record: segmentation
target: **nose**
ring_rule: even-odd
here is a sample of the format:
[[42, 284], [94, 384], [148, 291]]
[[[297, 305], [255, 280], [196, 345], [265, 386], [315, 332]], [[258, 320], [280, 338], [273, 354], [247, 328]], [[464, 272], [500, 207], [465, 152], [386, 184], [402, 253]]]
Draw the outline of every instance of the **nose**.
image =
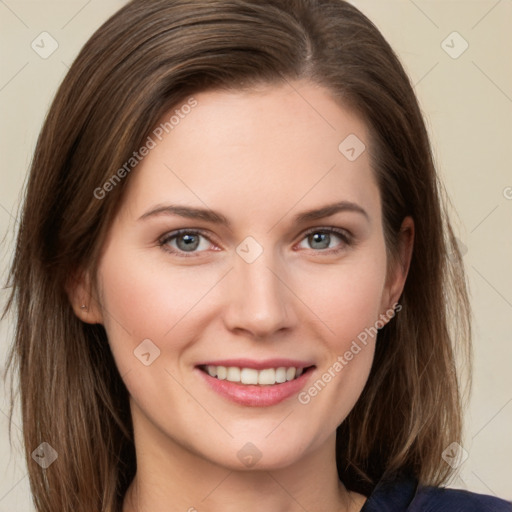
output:
[[286, 284], [286, 275], [282, 268], [276, 266], [270, 255], [265, 251], [256, 261], [249, 263], [238, 257], [233, 270], [228, 277], [228, 301], [224, 314], [225, 325], [229, 330], [248, 333], [252, 337], [261, 339], [268, 338], [280, 331], [284, 332], [294, 326], [297, 321], [297, 316], [292, 302], [293, 294]]

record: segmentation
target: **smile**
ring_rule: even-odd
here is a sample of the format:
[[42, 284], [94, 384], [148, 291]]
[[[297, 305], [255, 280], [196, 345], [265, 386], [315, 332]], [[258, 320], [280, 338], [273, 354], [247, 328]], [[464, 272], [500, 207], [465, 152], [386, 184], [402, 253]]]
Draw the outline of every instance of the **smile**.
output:
[[248, 407], [266, 407], [275, 405], [298, 394], [313, 376], [316, 366], [311, 363], [281, 359], [262, 361], [241, 360], [220, 361], [205, 362], [196, 366], [197, 373], [210, 390], [231, 402]]

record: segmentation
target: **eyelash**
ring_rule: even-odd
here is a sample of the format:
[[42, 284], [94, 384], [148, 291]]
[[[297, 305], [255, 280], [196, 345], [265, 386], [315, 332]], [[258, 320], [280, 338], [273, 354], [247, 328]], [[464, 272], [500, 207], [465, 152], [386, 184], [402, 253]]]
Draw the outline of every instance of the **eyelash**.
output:
[[[186, 253], [188, 252], [172, 249], [167, 245], [170, 241], [184, 234], [195, 235], [200, 235], [212, 243], [205, 231], [198, 229], [180, 229], [167, 234], [160, 239], [159, 238], [158, 244], [164, 251], [182, 257], [196, 257], [205, 251], [194, 252]], [[302, 235], [301, 241], [311, 235], [316, 233], [333, 234], [337, 235], [342, 241], [341, 247], [332, 249], [311, 250], [324, 254], [336, 254], [342, 251], [344, 247], [353, 245], [353, 238], [351, 234], [345, 230], [333, 227], [321, 227], [319, 228], [311, 228]]]

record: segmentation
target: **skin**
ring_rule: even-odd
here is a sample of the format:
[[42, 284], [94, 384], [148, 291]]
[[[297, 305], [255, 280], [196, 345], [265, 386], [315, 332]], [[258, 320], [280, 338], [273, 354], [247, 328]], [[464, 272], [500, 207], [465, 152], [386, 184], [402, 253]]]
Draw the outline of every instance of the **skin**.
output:
[[[94, 291], [87, 275], [74, 292], [74, 308], [83, 321], [104, 324], [115, 360], [130, 394], [138, 472], [125, 498], [123, 512], [267, 510], [271, 512], [360, 510], [366, 498], [347, 491], [336, 475], [335, 431], [356, 403], [368, 377], [374, 353], [374, 337], [307, 405], [299, 402], [296, 395], [269, 407], [246, 407], [228, 400], [207, 387], [195, 367], [200, 361], [230, 358], [262, 359], [281, 357], [315, 362], [305, 390], [322, 377], [364, 329], [371, 326], [397, 302], [405, 282], [412, 249], [413, 222], [405, 218], [401, 235], [401, 263], [388, 267], [382, 224], [380, 195], [366, 150], [352, 163], [337, 148], [350, 133], [369, 144], [368, 129], [357, 115], [333, 100], [326, 89], [304, 81], [290, 84], [265, 86], [246, 92], [209, 91], [195, 95], [198, 105], [150, 152], [133, 172], [122, 205], [103, 248]], [[210, 209], [227, 217], [231, 227], [165, 213], [139, 218], [155, 207], [169, 204]], [[177, 229], [202, 229], [206, 234], [191, 257], [184, 257], [176, 238], [162, 246], [158, 240]], [[328, 217], [297, 223], [295, 215], [341, 201], [354, 202], [366, 212], [342, 211]], [[350, 232], [350, 243], [332, 233], [325, 250], [304, 233], [311, 227], [321, 234], [330, 226]], [[247, 263], [235, 250], [248, 235], [254, 238], [264, 251], [253, 263]], [[146, 338], [160, 349], [160, 356], [146, 367], [134, 355], [134, 349]], [[262, 458], [252, 467], [246, 467], [236, 455], [248, 443], [255, 445]], [[79, 307], [91, 291], [97, 298], [84, 313]]]

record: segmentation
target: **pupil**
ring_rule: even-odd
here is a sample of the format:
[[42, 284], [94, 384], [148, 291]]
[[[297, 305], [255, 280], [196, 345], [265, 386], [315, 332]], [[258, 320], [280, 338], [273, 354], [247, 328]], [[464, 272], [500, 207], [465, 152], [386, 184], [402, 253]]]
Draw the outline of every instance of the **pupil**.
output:
[[177, 240], [177, 244], [180, 250], [189, 251], [195, 250], [199, 243], [198, 237], [195, 235], [186, 234], [180, 236]]
[[[330, 235], [327, 233], [314, 233], [314, 234], [310, 236], [310, 241], [313, 248], [322, 249], [328, 248], [330, 241]], [[315, 244], [319, 244], [320, 245], [315, 245]]]

